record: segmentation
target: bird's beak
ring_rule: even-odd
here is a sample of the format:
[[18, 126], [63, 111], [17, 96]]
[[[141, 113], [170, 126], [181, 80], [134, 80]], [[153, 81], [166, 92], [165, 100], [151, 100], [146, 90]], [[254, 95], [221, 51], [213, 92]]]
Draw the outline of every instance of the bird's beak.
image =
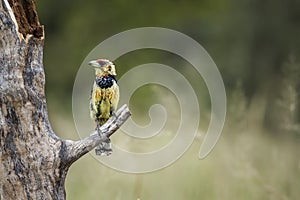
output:
[[95, 60], [91, 61], [87, 64], [93, 67], [101, 67], [97, 61]]

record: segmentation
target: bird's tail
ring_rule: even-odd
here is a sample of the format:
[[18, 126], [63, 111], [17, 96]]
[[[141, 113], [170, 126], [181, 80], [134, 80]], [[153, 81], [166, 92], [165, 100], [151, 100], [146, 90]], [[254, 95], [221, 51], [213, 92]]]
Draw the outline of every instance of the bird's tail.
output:
[[[111, 155], [112, 151], [111, 146], [111, 142], [109, 138], [105, 138], [107, 139], [105, 140], [98, 145], [95, 149], [95, 151], [96, 155], [103, 156], [107, 156]], [[101, 137], [105, 137], [107, 136], [103, 135], [102, 130], [101, 132], [100, 126], [98, 123], [96, 126], [96, 130]]]

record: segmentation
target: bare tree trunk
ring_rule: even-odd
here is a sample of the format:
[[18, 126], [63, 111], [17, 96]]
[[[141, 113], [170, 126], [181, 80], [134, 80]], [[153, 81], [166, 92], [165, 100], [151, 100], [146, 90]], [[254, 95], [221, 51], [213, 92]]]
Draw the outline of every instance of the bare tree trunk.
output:
[[[65, 199], [65, 193], [64, 184], [68, 169], [72, 163], [91, 150], [106, 138], [101, 138], [95, 133], [88, 137], [80, 141], [70, 141], [61, 139], [55, 135], [50, 125], [46, 108], [46, 103], [44, 91], [45, 78], [43, 67], [43, 45], [44, 37], [43, 28], [39, 23], [33, 0], [1, 0], [0, 7], [0, 159], [0, 199], [6, 200], [13, 199]], [[112, 134], [123, 124], [130, 114], [126, 104], [116, 113], [116, 117], [111, 118], [101, 129], [108, 137]]]

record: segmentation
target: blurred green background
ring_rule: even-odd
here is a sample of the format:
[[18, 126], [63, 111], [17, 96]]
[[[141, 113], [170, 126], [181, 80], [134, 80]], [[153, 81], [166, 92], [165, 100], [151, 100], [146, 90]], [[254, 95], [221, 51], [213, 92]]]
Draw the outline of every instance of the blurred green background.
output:
[[[91, 0], [81, 1], [75, 0], [47, 1], [36, 1], [41, 24], [45, 25], [46, 36], [44, 54], [44, 62], [46, 77], [46, 92], [50, 117], [54, 129], [59, 136], [66, 139], [78, 140], [72, 116], [72, 90], [77, 70], [85, 57], [100, 42], [113, 35], [132, 28], [151, 26], [170, 28], [186, 34], [199, 42], [209, 53], [217, 65], [223, 77], [227, 95], [227, 115], [224, 130], [217, 145], [210, 155], [203, 160], [198, 160], [198, 152], [203, 139], [203, 134], [198, 136], [185, 155], [169, 167], [156, 172], [140, 175], [125, 174], [103, 166], [88, 154], [73, 165], [68, 175], [66, 186], [68, 199], [167, 199], [223, 199], [281, 199], [300, 199], [300, 78], [300, 0], [265, 0], [201, 0], [197, 1], [169, 0], [160, 1], [114, 0], [107, 1]], [[119, 66], [126, 66], [118, 69], [118, 78], [131, 68], [137, 65], [150, 62], [159, 62], [173, 67], [189, 78], [197, 94], [202, 112], [199, 132], [205, 133], [210, 119], [210, 104], [208, 92], [201, 77], [192, 77], [195, 73], [185, 61], [169, 53], [152, 50], [141, 50], [124, 55], [114, 62]], [[142, 124], [148, 122], [148, 109], [150, 105], [170, 96], [176, 109], [176, 100], [161, 88], [146, 86], [137, 91], [130, 102], [133, 118]]]

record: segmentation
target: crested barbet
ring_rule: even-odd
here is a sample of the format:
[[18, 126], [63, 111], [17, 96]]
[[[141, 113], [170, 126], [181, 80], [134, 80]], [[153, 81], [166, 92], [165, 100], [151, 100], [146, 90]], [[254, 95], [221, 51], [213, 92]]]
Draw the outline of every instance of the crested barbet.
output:
[[[90, 104], [90, 115], [92, 119], [96, 122], [96, 130], [101, 137], [106, 137], [101, 132], [100, 128], [111, 116], [115, 115], [115, 111], [116, 111], [119, 99], [119, 88], [117, 84], [116, 76], [116, 72], [115, 65], [110, 61], [106, 59], [97, 59], [99, 60], [94, 60], [87, 63], [91, 66], [95, 68], [95, 80], [91, 91]], [[95, 148], [96, 155], [110, 155], [112, 151], [111, 147], [111, 143], [109, 138], [105, 138], [107, 139], [101, 143]]]

